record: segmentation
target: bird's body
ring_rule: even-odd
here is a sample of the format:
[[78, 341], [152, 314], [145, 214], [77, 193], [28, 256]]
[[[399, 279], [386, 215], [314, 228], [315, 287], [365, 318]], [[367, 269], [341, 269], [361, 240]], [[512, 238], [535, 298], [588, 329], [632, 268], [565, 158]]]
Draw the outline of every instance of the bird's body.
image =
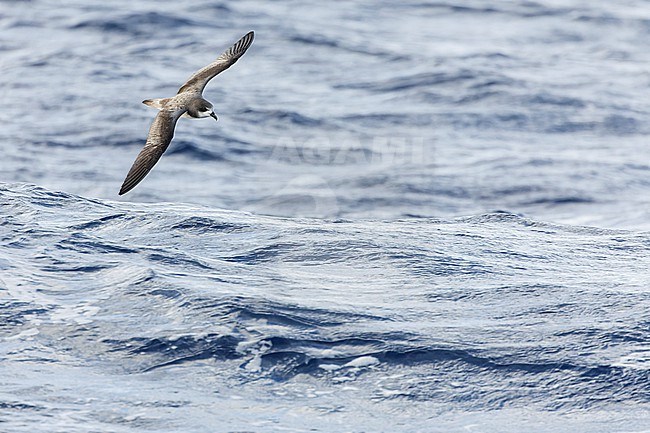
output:
[[254, 33], [251, 31], [218, 57], [215, 61], [196, 72], [183, 84], [175, 96], [168, 98], [151, 99], [143, 101], [143, 103], [159, 110], [150, 128], [146, 143], [133, 164], [118, 194], [123, 195], [135, 187], [149, 172], [167, 149], [173, 137], [176, 123], [180, 117], [200, 118], [211, 117], [218, 120], [211, 103], [203, 98], [202, 94], [205, 87], [212, 78], [235, 63], [246, 51], [253, 42]]

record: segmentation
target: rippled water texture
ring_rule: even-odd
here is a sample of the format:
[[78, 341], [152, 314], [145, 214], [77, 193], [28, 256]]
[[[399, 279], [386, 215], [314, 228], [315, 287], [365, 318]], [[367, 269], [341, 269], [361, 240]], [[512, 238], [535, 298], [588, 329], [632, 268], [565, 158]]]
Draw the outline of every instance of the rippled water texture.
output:
[[[90, 2], [0, 1], [0, 210], [0, 432], [192, 432], [196, 431], [469, 432], [650, 431], [650, 332], [648, 279], [650, 264], [650, 153], [648, 146], [650, 10], [645, 2], [516, 1], [404, 2], [370, 1], [328, 2]], [[188, 76], [252, 28], [257, 38], [244, 58], [209, 84], [204, 96], [214, 103], [220, 121], [181, 119], [169, 150], [147, 178], [127, 196], [116, 196], [122, 181], [143, 143], [154, 112], [139, 101], [172, 95]]]

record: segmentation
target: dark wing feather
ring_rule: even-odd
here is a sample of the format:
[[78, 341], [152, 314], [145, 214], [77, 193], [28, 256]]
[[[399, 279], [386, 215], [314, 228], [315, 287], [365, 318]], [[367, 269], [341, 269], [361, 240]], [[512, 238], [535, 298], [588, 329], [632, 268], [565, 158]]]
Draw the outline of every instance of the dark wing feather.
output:
[[201, 94], [208, 82], [218, 74], [231, 66], [243, 55], [253, 42], [254, 36], [254, 32], [250, 31], [224, 52], [212, 63], [201, 69], [192, 75], [178, 91], [180, 93], [190, 90], [197, 91]]
[[118, 195], [123, 195], [135, 187], [149, 172], [157, 162], [168, 147], [173, 137], [176, 123], [178, 119], [186, 110], [168, 110], [162, 109], [156, 116], [150, 128], [146, 143], [144, 147], [139, 154], [128, 173]]

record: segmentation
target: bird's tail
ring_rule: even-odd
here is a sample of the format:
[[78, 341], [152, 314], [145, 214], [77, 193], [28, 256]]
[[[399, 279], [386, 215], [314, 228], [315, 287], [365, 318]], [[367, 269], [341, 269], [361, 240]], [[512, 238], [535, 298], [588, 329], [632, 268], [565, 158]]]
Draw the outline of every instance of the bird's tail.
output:
[[159, 110], [162, 109], [171, 98], [160, 98], [156, 99], [147, 99], [141, 102], [144, 104], [151, 107], [155, 108]]

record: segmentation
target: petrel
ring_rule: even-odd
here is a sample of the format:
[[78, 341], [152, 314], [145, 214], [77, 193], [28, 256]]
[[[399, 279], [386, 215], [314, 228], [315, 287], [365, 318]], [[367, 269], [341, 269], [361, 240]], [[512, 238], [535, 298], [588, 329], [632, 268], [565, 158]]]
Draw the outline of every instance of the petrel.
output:
[[135, 187], [149, 172], [167, 149], [173, 137], [176, 123], [180, 116], [194, 118], [212, 117], [218, 120], [211, 103], [203, 98], [202, 93], [208, 82], [217, 75], [231, 66], [245, 53], [252, 43], [254, 38], [254, 32], [250, 31], [219, 56], [215, 61], [196, 72], [182, 85], [175, 96], [168, 98], [149, 99], [142, 102], [159, 110], [149, 130], [145, 146], [140, 152], [128, 173], [118, 195], [123, 195]]

